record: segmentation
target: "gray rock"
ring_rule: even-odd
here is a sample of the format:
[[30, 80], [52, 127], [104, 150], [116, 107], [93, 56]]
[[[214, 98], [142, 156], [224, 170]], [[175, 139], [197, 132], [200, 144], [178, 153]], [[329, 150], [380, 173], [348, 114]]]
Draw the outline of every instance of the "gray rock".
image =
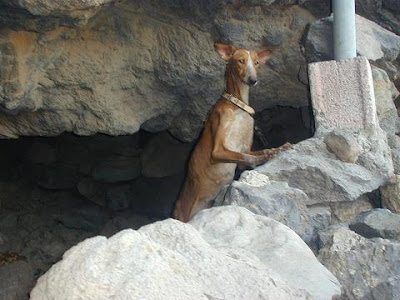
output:
[[123, 185], [118, 185], [110, 187], [107, 190], [106, 196], [107, 206], [111, 209], [115, 211], [123, 210], [129, 208], [133, 199], [133, 193], [131, 189], [131, 185], [129, 184], [121, 184]]
[[320, 19], [311, 24], [309, 28], [304, 41], [305, 51], [306, 57], [309, 62], [328, 61], [334, 59], [333, 46], [333, 34], [332, 27], [333, 17], [326, 18]]
[[397, 0], [370, 0], [366, 1], [362, 0], [356, 0], [356, 7], [357, 13], [379, 24], [385, 28], [399, 35], [400, 33], [400, 21], [398, 17], [398, 5], [399, 5]]
[[319, 139], [314, 138], [298, 143], [291, 149], [280, 154], [274, 159], [261, 166], [256, 168], [257, 172], [267, 175], [271, 180], [280, 181], [286, 181], [291, 187], [299, 189], [306, 193], [308, 197], [307, 205], [324, 204], [332, 202], [350, 202], [355, 200], [365, 193], [370, 192], [376, 189], [387, 182], [393, 173], [393, 169], [390, 155], [390, 151], [385, 141], [385, 136], [382, 132], [378, 131], [374, 133], [363, 132], [356, 135], [358, 144], [361, 146], [361, 153], [357, 164], [349, 164], [336, 159], [327, 149], [323, 141]]
[[305, 204], [308, 202], [307, 195], [300, 190], [288, 186], [287, 182], [282, 182], [270, 181], [268, 177], [255, 171], [246, 171], [241, 176], [240, 181], [234, 181], [228, 189], [223, 202], [224, 205], [235, 205], [244, 207], [256, 214], [266, 216], [284, 224], [296, 232], [304, 241], [309, 242], [313, 234], [311, 219]]
[[350, 230], [346, 227], [333, 227], [326, 231], [320, 233], [323, 248], [319, 251], [318, 259], [337, 277], [343, 288], [345, 298], [350, 300], [361, 299], [397, 299], [395, 298], [375, 298], [374, 295], [389, 295], [396, 292], [392, 285], [393, 279], [400, 275], [400, 243], [378, 238], [374, 239], [367, 239]]
[[[399, 77], [398, 64], [396, 60], [400, 52], [400, 38], [399, 36], [360, 16], [356, 15], [357, 50], [358, 55], [367, 57], [372, 62], [389, 73], [391, 79], [394, 80]], [[304, 42], [306, 52], [307, 62], [313, 62], [331, 60], [333, 59], [332, 35], [332, 27], [333, 19], [329, 17], [312, 23], [306, 36]]]
[[349, 228], [359, 234], [367, 238], [371, 238], [378, 237], [386, 239], [392, 239], [400, 241], [400, 215], [395, 214], [386, 209], [374, 209], [374, 210], [362, 213], [356, 216], [353, 221], [350, 221]]
[[106, 161], [98, 163], [92, 170], [92, 176], [94, 180], [98, 181], [111, 183], [127, 181], [133, 180], [139, 176], [141, 171], [141, 166], [139, 158], [132, 158], [130, 159], [119, 159]]
[[325, 136], [324, 142], [325, 142], [329, 150], [336, 154], [337, 157], [344, 162], [355, 163], [357, 160], [361, 151], [361, 149], [357, 142], [357, 139], [350, 134], [343, 131], [335, 130]]
[[54, 215], [54, 218], [60, 222], [66, 227], [70, 229], [76, 229], [94, 232], [98, 231], [110, 218], [109, 212], [102, 208], [97, 206], [92, 205], [69, 210], [63, 213]]
[[314, 229], [318, 232], [327, 228], [332, 224], [332, 212], [330, 207], [329, 206], [325, 207], [320, 207], [316, 206], [314, 207], [309, 207], [308, 209], [310, 216], [312, 220], [312, 225]]
[[394, 101], [399, 95], [399, 93], [394, 84], [390, 80], [386, 72], [383, 70], [376, 67], [372, 67], [372, 71], [374, 86], [375, 101], [380, 127], [388, 133], [393, 135], [397, 132], [396, 125], [397, 120], [398, 116]]
[[34, 271], [29, 263], [25, 261], [20, 260], [12, 263], [7, 263], [0, 267], [0, 299], [5, 300], [28, 299], [28, 291], [33, 287], [35, 279], [34, 276]]
[[341, 202], [331, 203], [330, 205], [332, 213], [332, 217], [333, 223], [338, 223], [347, 222], [354, 218], [357, 215], [363, 212], [369, 211], [374, 208], [370, 200], [365, 194], [360, 197], [352, 201], [346, 202]]
[[399, 12], [400, 12], [400, 2], [399, 2], [395, 0], [385, 0], [381, 1], [383, 2], [383, 7], [385, 7], [394, 11]]
[[400, 213], [400, 175], [395, 175], [392, 181], [387, 185], [380, 188], [382, 205], [385, 208], [389, 209], [394, 212], [396, 213]]
[[0, 124], [0, 135], [4, 137], [31, 136], [54, 136], [64, 132], [72, 132], [79, 135], [91, 135], [95, 133], [103, 133], [111, 135], [124, 135], [138, 132], [140, 128], [153, 132], [168, 129], [175, 136], [184, 141], [191, 141], [197, 138], [210, 107], [216, 102], [224, 89], [224, 63], [213, 50], [215, 40], [225, 41], [229, 39], [237, 45], [261, 50], [265, 45], [280, 44], [280, 49], [267, 66], [261, 66], [259, 72], [260, 84], [251, 93], [252, 104], [258, 111], [278, 105], [308, 106], [308, 88], [298, 80], [299, 69], [306, 70], [306, 63], [298, 43], [308, 23], [314, 21], [314, 17], [305, 9], [296, 5], [289, 5], [283, 11], [276, 1], [246, 1], [249, 9], [223, 1], [149, 1], [141, 2], [115, 1], [112, 6], [103, 5], [114, 1], [109, 0], [89, 1], [53, 1], [43, 0], [17, 1], [12, 0], [1, 3], [18, 9], [5, 9], [0, 11], [0, 24], [9, 28], [0, 34], [0, 101], [1, 105]]
[[132, 210], [125, 210], [121, 212], [117, 212], [117, 215], [107, 222], [101, 230], [99, 234], [104, 236], [109, 237], [117, 233], [122, 230], [127, 229], [132, 229], [136, 230], [145, 225], [158, 221], [158, 219], [152, 218], [147, 217], [149, 216], [139, 215], [135, 214]]
[[399, 299], [400, 297], [400, 286], [399, 284], [400, 280], [400, 276], [394, 276], [389, 278], [385, 281], [373, 288], [372, 293], [374, 299]]
[[91, 201], [101, 206], [106, 206], [106, 188], [103, 183], [100, 183], [95, 181], [91, 178], [85, 178], [81, 179], [77, 186], [79, 193]]
[[392, 155], [394, 171], [395, 174], [400, 174], [400, 150], [394, 149], [392, 149]]
[[186, 163], [189, 158], [190, 150], [191, 152], [192, 145], [183, 143], [175, 139], [165, 131], [153, 137], [143, 150], [141, 157], [142, 171], [143, 176], [150, 178], [153, 177], [157, 178], [171, 176], [185, 172]]
[[137, 231], [125, 230], [107, 239], [101, 236], [85, 240], [64, 254], [63, 260], [53, 266], [45, 275], [40, 278], [31, 293], [31, 300], [47, 298], [68, 299], [78, 291], [80, 297], [91, 299], [117, 297], [117, 298], [146, 299], [252, 299], [259, 297], [266, 299], [329, 299], [340, 294], [340, 286], [336, 280], [317, 260], [313, 254], [299, 237], [284, 225], [265, 217], [255, 215], [242, 208], [228, 207], [221, 207], [200, 212], [189, 225], [170, 219], [142, 227]]

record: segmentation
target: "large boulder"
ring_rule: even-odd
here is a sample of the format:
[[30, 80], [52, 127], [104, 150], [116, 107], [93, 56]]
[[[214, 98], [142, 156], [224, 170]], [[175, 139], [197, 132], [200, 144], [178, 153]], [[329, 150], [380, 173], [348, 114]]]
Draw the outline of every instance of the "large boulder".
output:
[[[397, 80], [400, 76], [399, 71], [399, 63], [397, 59], [400, 54], [400, 36], [383, 28], [377, 24], [363, 17], [356, 15], [357, 51], [358, 55], [367, 57], [371, 63], [385, 70], [388, 74], [391, 80]], [[333, 60], [333, 20], [331, 16], [317, 21], [311, 24], [304, 40], [305, 52], [308, 62], [313, 62], [329, 60]]]
[[40, 278], [31, 293], [31, 300], [47, 298], [61, 299], [122, 299], [128, 297], [132, 299], [254, 299], [258, 297], [265, 299], [329, 299], [340, 294], [340, 286], [334, 276], [318, 262], [313, 254], [297, 235], [285, 226], [269, 218], [255, 215], [243, 208], [231, 207], [220, 207], [200, 212], [190, 224], [186, 224], [170, 219], [148, 225], [136, 231], [126, 229], [108, 239], [101, 236], [88, 239], [67, 251], [60, 262], [54, 265], [45, 275]]
[[313, 234], [312, 220], [306, 206], [308, 199], [307, 195], [302, 191], [298, 189], [290, 187], [286, 182], [271, 181], [267, 176], [256, 171], [247, 171], [243, 173], [238, 181], [234, 181], [230, 186], [224, 196], [223, 202], [217, 204], [230, 205], [235, 205], [244, 207], [256, 214], [266, 216], [284, 224], [296, 232], [304, 241], [309, 242]]
[[[283, 11], [279, 1], [248, 1], [247, 5], [229, 5], [224, 1], [188, 1], [184, 3], [176, 1], [149, 1], [145, 2], [117, 1], [111, 6], [104, 6], [81, 27], [76, 28], [72, 22], [65, 21], [71, 13], [92, 11], [90, 7], [111, 1], [76, 1], [72, 2], [37, 0], [33, 1], [7, 1], [33, 13], [50, 14], [49, 18], [37, 17], [21, 26], [17, 24], [22, 18], [9, 18], [11, 29], [4, 25], [0, 33], [0, 107], [0, 136], [11, 137], [39, 135], [44, 136], [54, 136], [66, 131], [82, 135], [90, 135], [98, 132], [113, 135], [135, 134], [140, 128], [153, 132], [169, 129], [172, 134], [182, 140], [189, 141], [197, 138], [209, 109], [217, 101], [224, 89], [224, 74], [225, 64], [213, 50], [214, 41], [233, 43], [238, 46], [260, 49], [264, 47], [279, 48], [267, 65], [262, 66], [259, 71], [260, 85], [252, 93], [252, 103], [258, 111], [277, 105], [308, 106], [308, 89], [299, 79], [299, 71], [304, 78], [306, 62], [298, 43], [306, 26], [315, 19], [305, 8], [291, 4]], [[33, 3], [43, 4], [34, 7]]]
[[345, 299], [353, 300], [358, 299], [397, 299], [400, 295], [398, 281], [400, 274], [400, 243], [379, 238], [368, 239], [350, 230], [345, 226], [335, 226], [320, 234], [322, 249], [319, 253], [319, 259], [332, 273], [336, 275], [343, 287]]
[[339, 202], [349, 202], [354, 201], [364, 194], [373, 191], [388, 182], [393, 173], [393, 167], [390, 154], [390, 150], [387, 144], [385, 134], [378, 127], [375, 132], [362, 132], [353, 134], [357, 142], [360, 146], [361, 150], [357, 163], [347, 163], [336, 158], [336, 155], [330, 152], [322, 139], [314, 138], [298, 143], [290, 150], [284, 152], [274, 159], [256, 168], [257, 172], [267, 175], [270, 179], [278, 181], [285, 181], [292, 187], [302, 190], [308, 196], [306, 204], [308, 205], [325, 204]]

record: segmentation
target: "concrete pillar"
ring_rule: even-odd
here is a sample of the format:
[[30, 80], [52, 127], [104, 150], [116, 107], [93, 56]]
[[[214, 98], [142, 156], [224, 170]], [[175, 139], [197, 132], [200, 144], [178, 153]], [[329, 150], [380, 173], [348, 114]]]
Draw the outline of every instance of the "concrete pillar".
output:
[[334, 18], [333, 29], [334, 53], [335, 60], [339, 60], [352, 58], [356, 57], [356, 42], [355, 19], [355, 0], [332, 0], [333, 18]]

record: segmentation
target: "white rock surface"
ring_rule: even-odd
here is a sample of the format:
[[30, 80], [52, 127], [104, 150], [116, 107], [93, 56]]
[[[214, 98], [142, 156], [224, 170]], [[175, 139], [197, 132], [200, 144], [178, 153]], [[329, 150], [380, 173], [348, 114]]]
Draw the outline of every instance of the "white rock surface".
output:
[[340, 286], [334, 276], [319, 263], [311, 251], [294, 232], [285, 226], [268, 218], [255, 215], [243, 208], [228, 206], [202, 211], [192, 220], [192, 225], [183, 223], [170, 219], [143, 227], [137, 231], [125, 230], [108, 239], [101, 236], [88, 239], [67, 251], [60, 262], [54, 265], [46, 274], [41, 277], [31, 293], [31, 300], [55, 299], [59, 300], [88, 299], [191, 299], [219, 299], [329, 299], [340, 294]]

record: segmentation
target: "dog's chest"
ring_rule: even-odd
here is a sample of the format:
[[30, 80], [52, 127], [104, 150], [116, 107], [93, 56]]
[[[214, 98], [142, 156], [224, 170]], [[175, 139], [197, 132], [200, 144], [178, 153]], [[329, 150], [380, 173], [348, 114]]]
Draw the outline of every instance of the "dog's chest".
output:
[[234, 111], [234, 116], [227, 126], [226, 144], [229, 149], [235, 151], [239, 152], [243, 152], [250, 148], [252, 143], [253, 137], [253, 131], [254, 121], [253, 117], [246, 112], [240, 109]]

